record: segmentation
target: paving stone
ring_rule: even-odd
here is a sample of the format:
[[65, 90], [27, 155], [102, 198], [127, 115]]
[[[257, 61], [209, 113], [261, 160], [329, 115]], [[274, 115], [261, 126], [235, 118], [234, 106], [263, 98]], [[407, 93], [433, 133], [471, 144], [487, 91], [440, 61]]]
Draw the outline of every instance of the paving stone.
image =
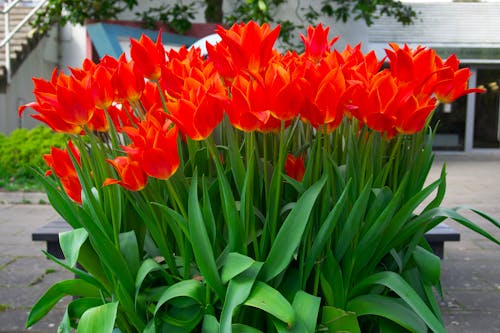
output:
[[[444, 292], [445, 302], [460, 305], [462, 310], [467, 311], [475, 311], [479, 312], [486, 311], [490, 311], [496, 313], [500, 316], [500, 290], [448, 290]], [[453, 305], [452, 309], [456, 308]]]
[[[498, 261], [475, 260], [475, 261], [465, 259], [461, 260], [443, 260], [441, 268], [442, 285], [444, 289], [458, 289], [462, 290], [466, 289], [483, 290], [495, 290], [497, 285], [500, 285], [500, 265], [498, 265]], [[458, 275], [457, 272], [461, 272]]]
[[482, 312], [460, 312], [442, 313], [443, 317], [448, 333], [496, 333], [500, 332], [500, 314], [497, 312], [480, 311]]
[[45, 318], [28, 329], [25, 328], [25, 323], [30, 309], [8, 309], [0, 313], [0, 333], [19, 333], [23, 332], [42, 333], [55, 333], [59, 324], [64, 315], [65, 309], [57, 307], [52, 310]]

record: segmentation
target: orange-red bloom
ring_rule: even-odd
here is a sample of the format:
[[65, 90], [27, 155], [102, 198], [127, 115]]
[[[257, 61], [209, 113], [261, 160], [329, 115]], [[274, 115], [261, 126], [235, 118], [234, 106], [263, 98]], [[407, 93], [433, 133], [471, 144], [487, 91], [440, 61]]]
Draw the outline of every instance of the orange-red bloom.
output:
[[293, 154], [288, 154], [285, 163], [285, 171], [288, 176], [298, 181], [302, 181], [303, 178], [305, 173], [305, 169], [304, 158], [300, 156], [296, 158]]
[[131, 145], [123, 147], [128, 156], [133, 160], [138, 162], [143, 171], [149, 176], [160, 179], [168, 179], [175, 173], [180, 164], [177, 145], [178, 131], [177, 127], [171, 125], [173, 123], [166, 118], [166, 113], [162, 110], [154, 110], [146, 115], [146, 119], [136, 128], [127, 127], [122, 130], [129, 136], [132, 141]]
[[219, 123], [221, 122], [224, 114], [224, 110], [227, 106], [229, 102], [226, 91], [218, 74], [213, 71], [213, 64], [208, 64], [205, 68], [201, 69], [193, 68], [190, 73], [189, 77], [185, 77], [181, 95], [177, 98], [169, 98], [166, 103], [169, 114], [169, 118], [180, 128], [181, 132], [194, 140], [202, 140], [208, 137]]
[[122, 58], [121, 58], [118, 63], [116, 71], [113, 78], [113, 84], [118, 100], [131, 102], [131, 103], [135, 102], [139, 100], [142, 94], [145, 84], [144, 76], [140, 74], [136, 69], [135, 71], [132, 63], [128, 62]]
[[138, 69], [146, 78], [155, 81], [159, 79], [161, 75], [161, 67], [165, 62], [165, 52], [161, 38], [161, 32], [160, 32], [155, 43], [147, 36], [143, 34], [138, 41], [133, 39], [130, 40], [131, 44], [130, 53], [131, 57], [134, 62], [134, 67]]
[[322, 73], [317, 68], [309, 69], [309, 73], [303, 83], [303, 88], [305, 96], [305, 104], [301, 114], [301, 118], [316, 128], [322, 127], [329, 132], [337, 128], [342, 120], [344, 113], [344, 97], [347, 87], [344, 76], [340, 68], [333, 69]]
[[235, 78], [231, 88], [231, 103], [226, 112], [232, 125], [237, 128], [244, 131], [254, 131], [260, 129], [269, 119], [271, 115], [266, 103], [267, 93], [262, 85], [257, 80], [253, 80], [243, 75], [240, 75]]
[[128, 157], [124, 156], [120, 156], [112, 160], [107, 160], [116, 170], [121, 180], [109, 178], [105, 180], [103, 186], [106, 186], [114, 184], [118, 184], [127, 189], [131, 191], [138, 191], [142, 190], [145, 186], [147, 181], [147, 176], [142, 169], [139, 164], [139, 162], [135, 161]]
[[95, 109], [89, 89], [89, 77], [85, 76], [80, 80], [73, 76], [68, 76], [63, 73], [58, 75], [56, 68], [53, 73], [50, 81], [34, 78], [34, 94], [37, 101], [19, 107], [19, 116], [29, 107], [37, 112], [32, 117], [45, 123], [51, 127], [54, 131], [75, 134], [81, 133], [83, 128], [93, 116]]
[[[259, 26], [255, 21], [251, 21], [245, 24], [235, 24], [229, 29], [225, 29], [219, 25], [217, 32], [223, 40], [214, 48], [210, 47], [207, 49], [209, 53], [209, 57], [214, 60], [216, 64], [221, 63], [232, 66], [233, 76], [241, 72], [248, 73], [258, 73], [265, 69], [271, 59], [275, 54], [274, 45], [278, 37], [280, 29], [279, 26], [271, 30], [269, 24], [265, 23]], [[225, 58], [229, 54], [230, 58], [230, 62], [216, 60], [221, 57]], [[226, 48], [227, 52], [220, 52], [222, 48]]]
[[468, 89], [468, 80], [471, 75], [469, 68], [465, 68], [459, 69], [459, 62], [455, 55], [452, 55], [443, 63], [442, 68], [437, 74], [437, 84], [434, 90], [436, 98], [442, 103], [450, 103], [464, 95], [475, 92], [480, 93], [485, 92], [485, 89], [475, 88]]
[[307, 37], [302, 34], [300, 36], [302, 40], [305, 47], [305, 56], [312, 60], [316, 62], [323, 58], [326, 54], [330, 52], [332, 45], [339, 39], [339, 35], [328, 41], [329, 26], [324, 28], [322, 24], [319, 24], [315, 27], [309, 26], [307, 30]]
[[352, 103], [355, 104], [356, 110], [355, 114], [362, 124], [366, 124], [370, 128], [386, 134], [389, 139], [397, 133], [411, 134], [422, 130], [426, 120], [436, 105], [435, 99], [425, 95], [416, 93], [420, 88], [410, 83], [402, 82], [395, 78], [390, 71], [384, 70], [375, 75], [372, 79], [368, 87], [362, 87], [358, 90]]
[[55, 147], [51, 147], [51, 153], [43, 155], [43, 158], [51, 170], [47, 171], [45, 175], [49, 175], [53, 173], [59, 178], [64, 190], [68, 196], [70, 198], [77, 203], [81, 204], [82, 202], [81, 192], [82, 188], [74, 165], [70, 155], [81, 165], [80, 156], [78, 151], [70, 141], [68, 145], [69, 150], [60, 149]]

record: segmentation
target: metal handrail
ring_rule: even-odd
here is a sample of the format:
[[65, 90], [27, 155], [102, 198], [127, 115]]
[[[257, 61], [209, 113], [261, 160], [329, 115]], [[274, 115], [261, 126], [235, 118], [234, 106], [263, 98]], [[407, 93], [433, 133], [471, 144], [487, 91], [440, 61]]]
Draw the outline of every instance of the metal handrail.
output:
[[5, 35], [4, 39], [0, 43], [0, 48], [5, 46], [5, 63], [7, 80], [8, 84], [11, 80], [10, 44], [11, 40], [22, 27], [36, 14], [36, 12], [48, 2], [48, 0], [41, 0], [16, 26], [11, 32], [10, 29], [10, 12], [21, 0], [15, 0], [8, 3], [5, 8], [0, 11], [4, 16], [5, 31]]

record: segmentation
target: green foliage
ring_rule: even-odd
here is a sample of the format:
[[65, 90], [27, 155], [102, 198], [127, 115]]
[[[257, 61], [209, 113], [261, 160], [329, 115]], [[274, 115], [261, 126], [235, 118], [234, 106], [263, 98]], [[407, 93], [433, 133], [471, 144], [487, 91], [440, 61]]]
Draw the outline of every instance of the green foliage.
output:
[[[59, 235], [66, 261], [49, 257], [78, 276], [77, 280], [58, 282], [34, 306], [28, 318], [28, 326], [38, 321], [65, 295], [81, 296], [69, 304], [60, 327], [63, 332], [70, 332], [71, 328], [109, 332], [113, 326], [124, 332], [202, 331], [210, 332], [310, 332], [315, 330], [361, 332], [382, 331], [388, 327], [401, 331], [420, 332], [424, 331], [445, 332], [433, 291], [439, 290], [440, 261], [431, 251], [423, 234], [448, 217], [478, 232], [498, 244], [499, 240], [454, 211], [439, 207], [444, 196], [445, 170], [434, 183], [424, 185], [433, 160], [431, 132], [423, 132], [410, 136], [401, 135], [391, 140], [346, 119], [333, 134], [305, 131], [303, 123], [298, 123], [276, 136], [269, 134], [258, 137], [226, 127], [219, 143], [186, 141], [184, 166], [196, 161], [196, 170], [186, 168], [167, 181], [151, 180], [143, 192], [128, 192], [117, 186], [101, 187], [103, 180], [112, 174], [111, 167], [97, 155], [112, 156], [119, 147], [100, 146], [98, 151], [91, 133], [88, 140], [74, 138], [82, 157], [82, 165], [77, 168], [83, 187], [83, 205], [76, 204], [59, 190], [57, 180], [41, 176], [52, 205], [75, 230]], [[308, 152], [309, 159], [303, 181], [299, 183], [283, 174], [284, 155], [291, 149]], [[91, 318], [100, 316], [110, 318], [99, 328], [91, 327]], [[262, 177], [263, 160], [274, 166], [271, 177]], [[267, 145], [275, 147], [277, 154], [261, 154]], [[199, 159], [200, 154], [209, 155], [213, 158]], [[431, 203], [417, 211], [425, 201]], [[233, 148], [229, 143], [240, 140]]]
[[48, 127], [40, 126], [30, 130], [24, 129], [16, 129], [8, 136], [0, 136], [0, 187], [6, 187], [8, 183], [17, 182], [21, 182], [34, 183], [33, 168], [47, 169], [43, 160], [42, 155], [50, 152], [51, 146], [64, 147], [66, 143], [66, 137], [61, 134], [55, 134]]
[[[282, 5], [286, 4], [288, 0], [243, 0], [237, 1], [234, 9], [224, 17], [222, 10], [223, 0], [201, 0], [207, 22], [224, 23], [230, 25], [236, 22], [244, 22], [252, 20], [262, 23], [266, 22], [279, 24], [283, 27], [279, 38], [287, 48], [297, 49], [301, 45], [291, 37], [296, 35], [297, 30], [303, 30], [305, 25], [310, 24], [315, 25], [321, 17], [330, 17], [336, 20], [345, 22], [350, 19], [363, 20], [369, 25], [373, 24], [374, 19], [384, 16], [394, 17], [399, 22], [405, 25], [412, 23], [418, 14], [409, 6], [397, 0], [358, 0], [354, 1], [346, 0], [322, 0], [319, 6], [300, 7], [296, 9], [297, 20], [276, 20], [276, 14]], [[49, 0], [47, 4], [37, 16], [33, 25], [45, 31], [53, 25], [58, 24], [63, 26], [68, 23], [79, 24], [84, 24], [86, 20], [103, 20], [116, 19], [119, 14], [127, 9], [132, 9], [139, 4], [137, 0], [76, 1], [70, 0]], [[160, 23], [165, 23], [174, 31], [181, 34], [189, 30], [198, 8], [197, 1], [186, 4], [181, 1], [172, 1], [174, 2], [149, 9], [135, 15], [149, 28], [154, 28]]]
[[196, 13], [196, 3], [194, 2], [187, 4], [177, 2], [174, 4], [164, 4], [158, 7], [153, 7], [141, 13], [136, 13], [136, 15], [143, 23], [146, 28], [155, 29], [158, 25], [160, 23], [168, 24], [168, 28], [180, 34], [183, 34], [193, 27], [191, 22], [194, 18]]
[[49, 0], [47, 5], [40, 11], [39, 11], [32, 25], [44, 31], [48, 30], [52, 25], [57, 24], [63, 26], [68, 23], [77, 24], [84, 24], [86, 20], [105, 20], [114, 19], [122, 12], [127, 9], [131, 9], [138, 4], [138, 0], [108, 0], [100, 1], [84, 0], [80, 1], [68, 0]]
[[354, 1], [348, 0], [322, 0], [319, 6], [313, 6], [314, 1], [307, 7], [297, 7], [295, 13], [297, 17], [296, 22], [289, 20], [280, 20], [276, 19], [276, 15], [279, 11], [281, 6], [288, 2], [285, 0], [249, 0], [245, 1], [238, 1], [233, 12], [225, 17], [225, 23], [230, 24], [252, 20], [262, 23], [266, 22], [280, 24], [282, 28], [280, 35], [280, 39], [286, 47], [293, 49], [300, 49], [302, 45], [291, 37], [297, 35], [297, 31], [303, 30], [307, 24], [316, 25], [318, 21], [325, 17], [333, 18], [337, 21], [347, 22], [349, 19], [362, 20], [368, 25], [373, 24], [374, 20], [383, 16], [394, 17], [399, 22], [405, 25], [412, 24], [418, 14], [408, 5], [396, 0], [358, 0]]

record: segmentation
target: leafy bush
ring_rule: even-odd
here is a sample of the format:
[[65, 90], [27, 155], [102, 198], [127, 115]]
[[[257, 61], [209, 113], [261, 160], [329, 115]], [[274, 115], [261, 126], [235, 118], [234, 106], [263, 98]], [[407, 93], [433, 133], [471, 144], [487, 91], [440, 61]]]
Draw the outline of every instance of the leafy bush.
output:
[[40, 126], [30, 130], [24, 129], [19, 129], [15, 130], [8, 136], [0, 135], [0, 179], [4, 181], [21, 180], [30, 180], [34, 178], [32, 168], [38, 168], [46, 169], [46, 166], [42, 157], [44, 153], [49, 153], [52, 146], [65, 147], [65, 135], [56, 133], [44, 126]]

